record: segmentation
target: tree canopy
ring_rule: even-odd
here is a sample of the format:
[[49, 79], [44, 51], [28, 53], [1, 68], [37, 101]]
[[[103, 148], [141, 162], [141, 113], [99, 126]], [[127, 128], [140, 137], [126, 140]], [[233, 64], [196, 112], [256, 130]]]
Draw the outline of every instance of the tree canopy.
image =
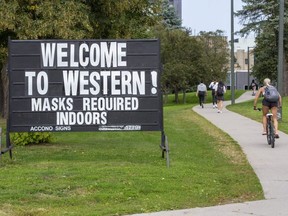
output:
[[161, 13], [161, 1], [141, 0], [116, 0], [112, 1], [102, 0], [88, 0], [87, 4], [91, 10], [90, 17], [90, 22], [93, 28], [93, 37], [96, 38], [144, 38], [151, 37], [150, 32], [150, 28], [160, 22], [159, 14]]
[[178, 103], [178, 93], [183, 91], [184, 95], [188, 91], [195, 90], [195, 87], [201, 80], [208, 84], [214, 79], [221, 80], [225, 80], [228, 68], [229, 58], [228, 45], [225, 37], [222, 36], [222, 32], [202, 32], [199, 36], [191, 37], [188, 32], [182, 29], [166, 30], [168, 29], [158, 29], [157, 33], [161, 39], [161, 52], [163, 67], [162, 85], [163, 91], [167, 93], [174, 92], [175, 94], [175, 102]]
[[[277, 79], [277, 70], [278, 48], [279, 26], [279, 0], [241, 0], [244, 4], [243, 8], [235, 14], [240, 18], [241, 22], [245, 27], [240, 30], [241, 35], [246, 35], [252, 32], [256, 33], [256, 46], [254, 50], [255, 62], [253, 69], [253, 74], [260, 82], [266, 77], [271, 78], [275, 82]], [[286, 68], [287, 68], [288, 46], [287, 42], [288, 38], [288, 21], [287, 19], [288, 15], [287, 10], [285, 10], [284, 27], [284, 52]], [[284, 85], [284, 95], [288, 95], [288, 87], [287, 83], [288, 79], [287, 70], [284, 73], [283, 87]], [[288, 1], [285, 1], [285, 8], [287, 9], [288, 5]]]
[[[12, 39], [90, 39], [110, 39], [151, 38], [160, 37], [163, 66], [164, 71], [163, 76], [163, 89], [169, 91], [185, 91], [198, 83], [200, 79], [208, 82], [215, 78], [224, 78], [226, 73], [227, 57], [227, 44], [224, 43], [223, 37], [220, 37], [221, 32], [212, 33], [212, 32], [207, 33], [203, 32], [199, 37], [191, 37], [188, 30], [181, 27], [181, 21], [176, 15], [174, 7], [170, 5], [168, 0], [160, 0], [156, 1], [148, 0], [54, 0], [50, 1], [44, 0], [0, 0], [0, 68], [6, 63], [7, 56], [8, 36]], [[7, 77], [3, 77], [6, 73], [4, 66], [1, 74], [2, 78], [3, 86], [7, 84]]]
[[168, 0], [164, 0], [162, 5], [162, 9], [160, 15], [162, 18], [162, 23], [166, 28], [170, 29], [177, 28], [181, 28], [181, 25], [182, 21], [177, 17], [174, 6], [170, 4]]

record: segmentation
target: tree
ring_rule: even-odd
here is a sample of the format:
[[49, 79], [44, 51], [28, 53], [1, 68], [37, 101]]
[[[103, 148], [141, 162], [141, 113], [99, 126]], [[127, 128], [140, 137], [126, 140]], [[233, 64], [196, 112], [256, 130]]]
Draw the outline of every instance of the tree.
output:
[[201, 47], [198, 41], [194, 37], [190, 37], [187, 32], [179, 29], [163, 29], [158, 31], [158, 36], [161, 40], [161, 54], [163, 66], [162, 88], [165, 93], [169, 93], [174, 92], [175, 96], [175, 102], [178, 103], [179, 102], [178, 95], [181, 90], [184, 94], [184, 103], [186, 90], [197, 84], [199, 79], [199, 75], [197, 67], [199, 66], [199, 62], [202, 54]]
[[213, 80], [224, 80], [226, 79], [226, 75], [229, 67], [227, 63], [229, 62], [229, 52], [228, 45], [226, 37], [223, 36], [223, 31], [219, 30], [215, 31], [217, 32], [200, 32], [200, 34], [198, 38], [203, 48], [205, 54], [203, 55], [201, 60], [202, 64], [202, 73], [203, 73], [202, 77], [202, 81], [206, 83], [208, 83], [212, 81]]
[[[7, 102], [8, 89], [7, 76], [7, 67], [6, 69], [8, 39], [9, 35], [13, 39], [47, 39], [51, 38], [68, 39], [90, 38], [92, 30], [91, 26], [89, 24], [89, 19], [87, 11], [89, 11], [89, 7], [82, 1], [70, 0], [65, 1], [57, 0], [52, 1], [38, 0], [14, 0], [8, 1], [0, 0], [1, 7], [0, 8], [0, 55], [1, 77], [3, 90], [2, 97], [4, 102]], [[4, 108], [1, 109], [5, 117], [8, 105], [4, 103]]]
[[141, 0], [55, 0], [51, 1], [41, 0], [0, 0], [0, 66], [2, 73], [1, 75], [3, 84], [2, 86], [6, 96], [8, 91], [5, 84], [7, 79], [7, 68], [3, 68], [7, 60], [8, 36], [12, 39], [62, 39], [109, 38], [143, 38], [152, 37], [152, 27], [160, 22], [161, 17], [157, 16], [161, 13], [161, 1]]
[[169, 4], [168, 0], [159, 0], [155, 1], [147, 0], [115, 0], [111, 1], [103, 0], [89, 0], [87, 3], [91, 9], [90, 20], [91, 24], [93, 27], [93, 38], [146, 38], [153, 37], [151, 30], [155, 26], [162, 25], [166, 28], [181, 28], [181, 20], [176, 16], [175, 9], [172, 5]]
[[254, 60], [255, 62], [253, 68], [253, 76], [257, 77], [258, 81], [263, 80], [268, 77], [272, 80], [277, 80], [277, 60], [278, 54], [277, 45], [274, 40], [274, 34], [268, 29], [264, 33], [260, 34], [256, 39], [257, 46], [253, 49], [254, 55]]
[[170, 29], [179, 28], [177, 29], [181, 28], [182, 21], [181, 20], [179, 17], [177, 17], [174, 6], [170, 4], [168, 0], [163, 0], [161, 13], [160, 15], [162, 18], [162, 24], [163, 24], [165, 28]]
[[8, 31], [11, 37], [17, 39], [39, 39], [46, 38], [73, 39], [86, 38], [91, 36], [92, 29], [89, 23], [89, 8], [83, 1], [69, 0], [65, 1], [57, 0], [52, 1], [38, 0], [15, 0], [7, 1], [1, 0], [0, 19], [0, 27], [1, 35]]
[[[255, 60], [255, 64], [253, 68], [253, 75], [259, 80], [263, 80], [264, 76], [268, 76], [274, 81], [276, 81], [277, 75], [278, 44], [279, 16], [279, 0], [242, 0], [245, 4], [242, 10], [239, 10], [236, 14], [236, 16], [240, 17], [241, 22], [245, 27], [239, 32], [243, 35], [246, 35], [252, 32], [256, 32], [256, 47], [254, 50]], [[285, 64], [287, 69], [287, 61], [288, 47], [287, 43], [285, 43], [288, 39], [288, 34], [287, 28], [288, 23], [286, 18], [284, 30], [284, 48]], [[288, 78], [287, 71], [285, 71], [284, 76], [283, 84], [284, 88], [284, 95], [288, 95], [288, 84], [287, 86]], [[285, 8], [288, 8], [288, 2], [285, 0]], [[287, 17], [287, 9], [286, 12], [285, 17]]]
[[173, 92], [175, 95], [175, 102], [179, 104], [178, 93], [183, 91], [183, 102], [185, 103], [187, 90], [193, 90], [201, 80], [206, 83], [210, 83], [212, 79], [225, 80], [228, 68], [229, 59], [228, 44], [225, 38], [222, 31], [210, 32], [202, 32], [198, 37], [191, 37], [186, 29], [167, 29], [162, 26], [155, 29], [155, 35], [160, 38], [161, 44], [161, 54], [163, 66], [162, 87], [163, 92], [166, 94]]
[[240, 31], [241, 35], [245, 35], [251, 32], [255, 32], [256, 34], [260, 34], [264, 28], [269, 26], [276, 31], [277, 31], [278, 9], [278, 0], [241, 0], [244, 4], [243, 9], [236, 12], [236, 16], [240, 17], [240, 20], [244, 27]]
[[144, 38], [151, 37], [151, 33], [150, 31], [153, 26], [160, 23], [160, 19], [158, 15], [161, 10], [161, 1], [141, 0], [88, 0], [87, 3], [91, 10], [90, 18], [90, 22], [93, 27], [93, 38], [127, 38]]

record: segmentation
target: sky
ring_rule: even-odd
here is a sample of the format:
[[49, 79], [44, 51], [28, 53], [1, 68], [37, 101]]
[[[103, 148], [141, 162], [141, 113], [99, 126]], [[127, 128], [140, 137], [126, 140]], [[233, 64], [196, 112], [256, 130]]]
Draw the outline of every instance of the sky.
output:
[[[192, 35], [197, 35], [201, 31], [206, 31], [206, 32], [210, 31], [223, 30], [225, 36], [231, 37], [231, 0], [182, 0], [182, 26], [189, 28], [191, 27]], [[239, 23], [239, 19], [234, 16], [234, 32], [241, 30], [241, 25]], [[234, 0], [234, 11], [242, 9], [242, 0]]]

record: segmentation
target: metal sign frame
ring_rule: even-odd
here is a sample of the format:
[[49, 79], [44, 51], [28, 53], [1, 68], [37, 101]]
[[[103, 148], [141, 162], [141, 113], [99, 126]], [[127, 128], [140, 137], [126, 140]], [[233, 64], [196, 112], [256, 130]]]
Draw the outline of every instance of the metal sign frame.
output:
[[123, 40], [9, 40], [9, 62], [8, 66], [9, 76], [9, 115], [7, 123], [7, 140], [10, 144], [9, 132], [50, 132], [65, 131], [69, 132], [78, 131], [161, 131], [162, 141], [160, 146], [164, 152], [168, 149], [164, 146], [165, 136], [163, 126], [163, 106], [160, 80], [161, 76], [160, 49], [160, 41], [156, 39], [149, 39]]

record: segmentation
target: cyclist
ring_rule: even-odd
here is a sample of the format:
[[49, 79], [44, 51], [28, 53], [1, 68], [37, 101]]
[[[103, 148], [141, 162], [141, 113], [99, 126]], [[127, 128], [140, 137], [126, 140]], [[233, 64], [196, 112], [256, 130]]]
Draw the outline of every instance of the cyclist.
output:
[[[277, 110], [277, 106], [281, 107], [282, 101], [281, 95], [278, 93], [279, 94], [279, 98], [277, 102], [269, 102], [263, 98], [262, 103], [262, 115], [263, 131], [262, 135], [266, 135], [266, 128], [267, 122], [266, 115], [269, 111], [270, 109], [273, 116], [273, 122], [275, 130], [275, 138], [279, 138], [278, 129]], [[269, 78], [265, 78], [263, 83], [264, 85], [264, 86], [260, 88], [255, 96], [254, 103], [254, 110], [256, 110], [257, 104], [258, 99], [260, 95], [265, 95], [265, 89], [267, 86], [271, 86], [270, 83], [271, 82]]]

